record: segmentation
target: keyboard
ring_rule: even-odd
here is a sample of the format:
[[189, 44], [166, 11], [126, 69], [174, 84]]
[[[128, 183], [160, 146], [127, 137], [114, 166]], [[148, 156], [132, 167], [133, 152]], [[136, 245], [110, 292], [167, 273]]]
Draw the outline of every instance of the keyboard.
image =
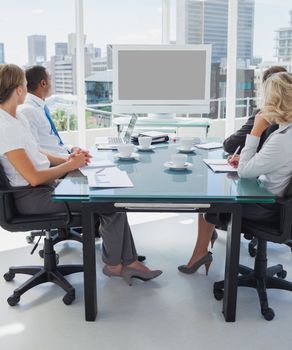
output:
[[121, 137], [108, 137], [108, 140], [109, 144], [122, 144], [123, 142], [123, 141]]

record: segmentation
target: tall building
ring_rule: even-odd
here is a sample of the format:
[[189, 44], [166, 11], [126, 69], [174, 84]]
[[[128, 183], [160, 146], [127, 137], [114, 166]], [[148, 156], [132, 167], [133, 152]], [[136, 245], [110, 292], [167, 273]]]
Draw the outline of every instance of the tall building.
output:
[[283, 27], [276, 31], [276, 56], [278, 60], [278, 61], [283, 62], [288, 61], [292, 61], [292, 9], [290, 12], [290, 26], [286, 27]]
[[55, 43], [55, 56], [62, 57], [66, 56], [68, 53], [68, 43], [64, 42], [57, 42], [59, 43]]
[[[212, 63], [220, 63], [222, 59], [226, 58], [227, 54], [228, 9], [228, 0], [177, 0], [177, 43], [196, 44], [206, 43], [207, 44], [212, 44]], [[255, 0], [238, 0], [238, 31], [237, 35], [238, 39], [237, 54], [239, 60], [251, 61], [253, 57], [253, 43], [254, 21], [254, 12]]]
[[4, 47], [4, 43], [0, 43], [0, 64], [4, 63], [5, 61]]
[[42, 64], [46, 62], [47, 60], [47, 55], [46, 36], [44, 35], [30, 35], [32, 36], [28, 36], [28, 63], [29, 65]]

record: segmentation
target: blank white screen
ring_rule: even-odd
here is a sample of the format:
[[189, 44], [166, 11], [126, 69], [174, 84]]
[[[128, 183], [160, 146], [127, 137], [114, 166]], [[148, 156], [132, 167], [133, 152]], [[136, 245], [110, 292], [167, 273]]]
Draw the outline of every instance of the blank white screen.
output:
[[162, 51], [136, 50], [131, 51], [127, 50], [118, 52], [118, 100], [205, 100], [206, 60], [206, 51], [202, 50], [191, 51], [167, 50]]

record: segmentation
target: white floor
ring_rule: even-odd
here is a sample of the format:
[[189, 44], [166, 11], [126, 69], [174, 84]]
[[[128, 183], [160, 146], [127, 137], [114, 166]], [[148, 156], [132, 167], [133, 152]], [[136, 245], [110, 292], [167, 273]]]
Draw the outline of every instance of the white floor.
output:
[[[222, 314], [222, 302], [215, 300], [212, 293], [213, 282], [222, 279], [224, 269], [225, 247], [225, 232], [219, 232], [219, 238], [214, 247], [214, 261], [206, 278], [203, 269], [193, 275], [184, 275], [178, 272], [177, 265], [186, 262], [192, 250], [195, 237], [195, 216], [190, 214], [130, 214], [130, 220], [138, 250], [147, 256], [147, 262], [150, 267], [162, 269], [164, 273], [157, 280], [145, 283], [136, 280], [132, 287], [127, 286], [121, 279], [104, 277], [101, 273], [100, 244], [97, 242], [97, 271], [99, 312], [97, 322], [84, 322], [82, 274], [78, 274], [68, 277], [76, 289], [77, 298], [71, 306], [65, 306], [62, 301], [63, 291], [55, 285], [47, 284], [35, 288], [23, 296], [18, 307], [9, 307], [5, 300], [19, 284], [27, 278], [19, 275], [11, 282], [0, 281], [0, 349], [43, 349], [84, 349], [88, 350], [95, 349], [111, 350], [122, 349], [132, 350], [153, 349], [247, 349], [291, 349], [292, 296], [290, 292], [274, 290], [269, 291], [270, 306], [274, 308], [276, 315], [274, 321], [268, 322], [261, 317], [256, 291], [248, 289], [239, 289], [238, 298], [237, 319], [236, 323], [225, 323]], [[29, 255], [32, 246], [26, 244], [24, 233], [8, 233], [2, 230], [0, 234], [0, 270], [1, 275], [12, 265], [30, 265], [42, 263], [37, 254]], [[292, 254], [287, 247], [269, 244], [268, 253], [270, 263], [282, 263], [288, 271], [288, 279], [292, 279]], [[61, 263], [81, 263], [81, 245], [74, 242], [57, 245]], [[243, 238], [241, 246], [241, 262], [252, 266], [253, 260], [247, 254], [247, 242]]]

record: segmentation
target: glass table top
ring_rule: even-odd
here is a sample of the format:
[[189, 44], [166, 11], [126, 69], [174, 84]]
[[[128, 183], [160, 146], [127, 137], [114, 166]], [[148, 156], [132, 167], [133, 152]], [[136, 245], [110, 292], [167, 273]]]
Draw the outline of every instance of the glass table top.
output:
[[275, 197], [256, 179], [241, 179], [235, 174], [215, 173], [203, 162], [203, 158], [223, 158], [223, 148], [209, 151], [198, 149], [193, 153], [187, 155], [187, 161], [193, 165], [191, 169], [180, 171], [171, 170], [164, 167], [164, 163], [171, 160], [171, 155], [177, 153], [178, 144], [161, 144], [155, 146], [154, 151], [144, 152], [139, 152], [140, 160], [115, 160], [116, 151], [98, 151], [94, 149], [92, 153], [95, 159], [111, 159], [120, 170], [125, 170], [134, 184], [133, 188], [110, 188], [106, 189], [90, 188], [87, 183], [87, 178], [78, 173], [68, 175], [57, 187], [52, 196], [55, 201], [61, 200], [94, 201], [106, 202], [119, 201], [124, 202], [128, 201], [135, 202], [164, 202], [187, 203], [198, 201], [203, 202], [241, 202], [274, 203]]

